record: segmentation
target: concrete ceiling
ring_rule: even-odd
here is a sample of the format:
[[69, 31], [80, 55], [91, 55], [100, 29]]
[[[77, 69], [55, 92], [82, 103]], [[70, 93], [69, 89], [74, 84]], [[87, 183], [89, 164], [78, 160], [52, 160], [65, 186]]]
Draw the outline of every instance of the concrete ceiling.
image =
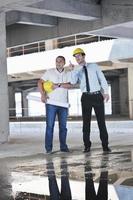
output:
[[71, 19], [82, 20], [93, 20], [97, 18], [101, 17], [101, 13], [100, 6], [96, 2], [92, 3], [92, 1], [88, 1], [84, 0], [83, 1], [77, 0], [78, 1], [72, 0], [40, 0], [27, 0], [29, 1], [23, 0], [10, 0], [12, 1], [9, 0], [5, 1], [0, 1], [0, 10], [3, 10], [7, 12], [7, 25], [10, 25], [14, 23], [32, 24], [37, 25], [47, 26], [47, 25], [49, 21], [49, 26], [56, 25], [55, 21], [56, 22], [58, 17]]
[[[52, 34], [47, 33], [47, 37], [46, 35], [43, 36], [47, 39], [73, 34], [82, 33], [80, 32], [85, 32], [89, 34], [91, 33], [97, 35], [111, 36], [116, 37], [133, 38], [133, 1], [131, 0], [86, 0], [0, 0], [0, 11], [4, 11], [7, 13], [6, 18], [6, 22], [7, 26], [15, 24], [21, 24], [28, 25], [41, 26], [46, 28], [51, 27], [56, 27], [55, 29], [51, 29]], [[35, 36], [41, 39], [41, 37], [39, 34]], [[21, 27], [15, 27], [15, 33], [17, 28], [19, 29]], [[21, 43], [27, 41], [25, 38]], [[34, 41], [38, 39], [34, 38]], [[36, 33], [38, 30], [36, 28]], [[44, 31], [44, 29], [41, 30]]]
[[[0, 12], [6, 12], [7, 38], [7, 47], [24, 44], [40, 40], [44, 40], [66, 36], [70, 35], [83, 33], [88, 34], [108, 36], [118, 38], [128, 38], [133, 39], [133, 1], [131, 0], [80, 0], [0, 0]], [[132, 63], [132, 59], [124, 61]], [[110, 66], [112, 65], [110, 62], [106, 64]], [[31, 75], [33, 79], [34, 74]], [[30, 75], [27, 76], [29, 80]], [[38, 73], [38, 77], [41, 75]], [[102, 64], [105, 65], [105, 63]]]

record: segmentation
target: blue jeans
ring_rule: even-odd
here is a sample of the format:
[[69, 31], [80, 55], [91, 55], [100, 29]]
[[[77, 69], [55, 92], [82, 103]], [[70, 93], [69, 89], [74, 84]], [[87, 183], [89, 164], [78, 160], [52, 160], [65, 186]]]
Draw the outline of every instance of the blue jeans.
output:
[[61, 190], [60, 192], [58, 186], [57, 182], [56, 177], [54, 166], [53, 160], [52, 162], [47, 161], [49, 162], [46, 165], [47, 169], [47, 173], [49, 182], [49, 184], [50, 200], [72, 200], [72, 196], [71, 191], [69, 180], [69, 173], [67, 168], [67, 164], [65, 160], [61, 160], [60, 171], [61, 169]]
[[57, 115], [59, 124], [59, 136], [60, 146], [60, 150], [64, 150], [68, 148], [66, 144], [67, 129], [66, 127], [68, 112], [68, 108], [58, 106], [47, 104], [46, 105], [46, 128], [45, 141], [45, 145], [46, 151], [52, 151], [53, 145], [53, 137], [54, 127], [56, 115]]

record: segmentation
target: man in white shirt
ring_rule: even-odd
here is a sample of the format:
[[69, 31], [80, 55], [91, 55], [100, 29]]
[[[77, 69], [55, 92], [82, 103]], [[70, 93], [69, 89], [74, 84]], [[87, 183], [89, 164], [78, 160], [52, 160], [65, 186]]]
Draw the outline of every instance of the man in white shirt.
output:
[[[46, 127], [45, 140], [45, 144], [46, 152], [48, 153], [52, 153], [53, 145], [53, 137], [54, 127], [56, 115], [57, 115], [59, 123], [59, 132], [60, 150], [63, 152], [70, 152], [66, 143], [67, 129], [66, 125], [67, 121], [69, 103], [68, 102], [68, 88], [70, 88], [71, 84], [70, 85], [71, 76], [70, 72], [66, 71], [64, 68], [65, 62], [65, 58], [62, 56], [58, 56], [56, 59], [56, 68], [47, 70], [38, 82], [38, 87], [40, 91], [41, 95], [41, 99], [46, 105]], [[50, 81], [54, 83], [53, 86], [53, 91], [47, 94], [44, 90], [43, 83], [46, 81]]]
[[92, 108], [94, 108], [100, 132], [100, 138], [102, 143], [103, 151], [106, 152], [110, 152], [111, 150], [108, 146], [108, 135], [105, 122], [104, 104], [104, 100], [108, 101], [109, 99], [108, 89], [108, 85], [103, 73], [100, 69], [98, 65], [95, 63], [86, 63], [85, 58], [85, 53], [82, 48], [78, 48], [74, 50], [73, 55], [75, 57], [76, 61], [79, 65], [77, 69], [76, 67], [72, 72], [72, 79], [71, 83], [75, 85], [78, 81], [79, 82], [81, 91], [82, 91], [81, 104], [82, 108], [83, 126], [83, 135], [84, 147], [84, 152], [89, 152], [91, 147], [90, 134], [90, 128], [91, 118]]

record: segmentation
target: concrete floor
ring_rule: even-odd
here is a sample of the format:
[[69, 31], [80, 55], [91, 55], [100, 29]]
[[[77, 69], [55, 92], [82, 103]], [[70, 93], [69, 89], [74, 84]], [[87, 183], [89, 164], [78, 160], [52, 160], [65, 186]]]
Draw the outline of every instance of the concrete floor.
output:
[[[68, 122], [68, 138], [67, 142], [71, 151], [70, 153], [62, 153], [59, 151], [58, 134], [58, 124], [55, 125], [54, 144], [54, 153], [50, 155], [45, 155], [44, 144], [44, 137], [45, 123], [41, 122], [24, 122], [10, 123], [10, 140], [8, 144], [0, 144], [0, 176], [1, 180], [0, 187], [0, 200], [17, 199], [34, 199], [38, 200], [41, 199], [50, 199], [46, 196], [50, 195], [49, 185], [51, 189], [51, 182], [54, 183], [54, 187], [58, 185], [60, 191], [61, 183], [65, 182], [65, 190], [67, 190], [67, 200], [71, 199], [84, 200], [88, 198], [93, 199], [94, 197], [88, 195], [96, 195], [94, 192], [93, 182], [96, 192], [98, 189], [99, 200], [133, 200], [133, 121], [107, 121], [107, 127], [109, 134], [110, 147], [113, 151], [109, 154], [103, 154], [97, 125], [95, 121], [92, 122], [91, 132], [92, 148], [90, 153], [86, 154], [82, 153], [83, 146], [82, 141], [82, 122], [77, 122]], [[53, 196], [53, 200], [59, 199], [57, 191], [57, 197]], [[54, 188], [54, 196], [56, 194], [55, 190]], [[55, 184], [57, 180], [57, 185]]]

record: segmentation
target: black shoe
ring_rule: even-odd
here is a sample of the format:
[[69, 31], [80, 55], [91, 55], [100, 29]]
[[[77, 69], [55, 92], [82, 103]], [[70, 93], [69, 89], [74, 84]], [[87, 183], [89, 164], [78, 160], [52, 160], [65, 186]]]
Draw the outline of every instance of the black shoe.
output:
[[103, 147], [103, 151], [106, 153], [110, 153], [111, 151], [112, 150], [108, 147]]
[[83, 154], [84, 153], [90, 152], [90, 147], [86, 148], [83, 150]]

